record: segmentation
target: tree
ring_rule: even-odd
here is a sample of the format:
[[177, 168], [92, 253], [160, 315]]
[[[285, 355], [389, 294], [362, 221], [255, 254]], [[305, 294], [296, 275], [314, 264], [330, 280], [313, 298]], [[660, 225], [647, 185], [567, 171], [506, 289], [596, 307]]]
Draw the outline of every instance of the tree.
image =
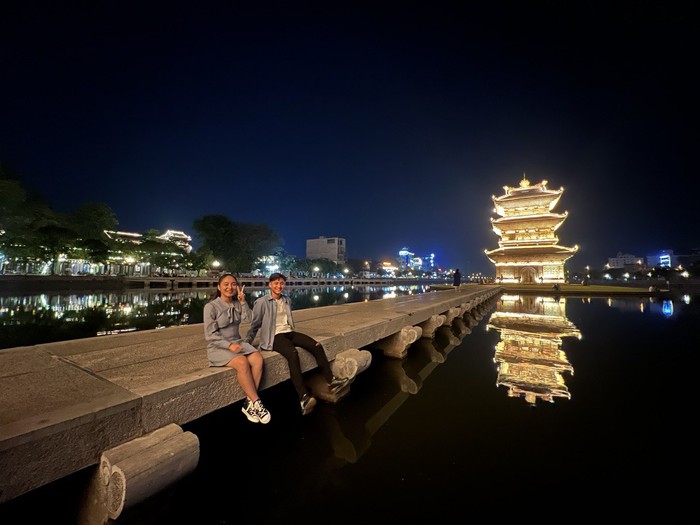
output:
[[185, 258], [186, 254], [185, 250], [172, 242], [164, 242], [152, 240], [147, 240], [138, 245], [134, 245], [131, 250], [135, 257], [140, 261], [149, 262], [157, 267], [170, 269], [184, 266], [186, 261]]
[[68, 219], [68, 224], [77, 234], [81, 239], [104, 239], [104, 230], [115, 230], [119, 224], [115, 214], [108, 205], [99, 203], [87, 203], [79, 207]]
[[80, 239], [75, 246], [83, 251], [83, 258], [95, 263], [108, 263], [110, 252], [110, 248], [107, 243], [99, 239], [87, 238], [89, 239]]
[[202, 247], [186, 255], [187, 264], [191, 265], [191, 267], [199, 272], [203, 271], [208, 271], [212, 266], [213, 262], [215, 259], [210, 249]]
[[256, 259], [262, 256], [271, 254], [280, 243], [281, 239], [278, 234], [267, 226], [259, 224], [237, 223], [220, 214], [201, 218], [193, 222], [193, 228], [197, 236], [201, 241], [201, 247], [210, 251], [214, 258], [220, 261], [225, 269], [234, 273], [248, 272], [253, 269]]
[[14, 181], [0, 179], [0, 230], [5, 231], [11, 231], [17, 227], [17, 225], [22, 223], [23, 215], [22, 211], [26, 200], [26, 193], [18, 182]]
[[67, 253], [76, 243], [76, 232], [69, 228], [54, 224], [49, 224], [36, 229], [37, 239], [43, 250], [42, 259], [47, 262], [53, 262], [50, 266], [51, 275], [55, 274], [55, 262], [59, 259], [60, 255]]
[[146, 230], [146, 232], [144, 232], [143, 237], [146, 240], [156, 240], [160, 235], [160, 231], [157, 229], [151, 228]]

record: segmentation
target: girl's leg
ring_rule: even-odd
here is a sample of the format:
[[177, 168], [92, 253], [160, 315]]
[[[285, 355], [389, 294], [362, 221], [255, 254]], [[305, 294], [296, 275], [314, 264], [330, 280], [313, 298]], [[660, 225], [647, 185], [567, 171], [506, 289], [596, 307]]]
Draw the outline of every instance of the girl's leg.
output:
[[252, 401], [259, 399], [256, 386], [249, 362], [246, 356], [240, 355], [230, 360], [225, 366], [235, 369], [237, 374], [237, 379], [247, 397]]
[[263, 372], [264, 358], [260, 352], [255, 352], [247, 355], [246, 357], [250, 365], [251, 371], [255, 386], [256, 390], [258, 389], [260, 384]]

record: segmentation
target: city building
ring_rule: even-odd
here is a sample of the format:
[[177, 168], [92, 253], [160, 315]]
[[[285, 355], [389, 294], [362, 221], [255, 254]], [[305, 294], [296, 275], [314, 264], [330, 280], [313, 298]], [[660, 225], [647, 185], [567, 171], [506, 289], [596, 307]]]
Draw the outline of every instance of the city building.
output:
[[646, 257], [647, 261], [647, 265], [651, 268], [657, 267], [668, 268], [672, 268], [678, 266], [678, 259], [673, 250], [662, 250], [657, 253]]
[[344, 238], [334, 237], [324, 237], [322, 236], [316, 239], [308, 239], [306, 242], [306, 259], [327, 259], [343, 265], [346, 261], [346, 242]]
[[167, 230], [165, 233], [157, 237], [157, 239], [165, 242], [169, 241], [184, 249], [187, 253], [191, 253], [192, 249], [192, 245], [191, 244], [192, 238], [188, 235], [181, 231], [171, 230]]
[[398, 257], [401, 269], [431, 271], [435, 270], [436, 264], [434, 252], [423, 256], [417, 256], [406, 247], [403, 247], [399, 252]]
[[494, 211], [500, 217], [491, 219], [493, 231], [500, 237], [498, 249], [485, 250], [485, 254], [495, 266], [497, 282], [543, 283], [556, 283], [565, 281], [564, 263], [578, 251], [578, 246], [570, 247], [560, 246], [556, 231], [568, 216], [568, 212], [556, 213], [552, 211], [559, 201], [564, 189], [554, 190], [547, 189], [547, 180], [532, 186], [524, 174], [519, 187], [504, 186], [505, 193], [498, 197], [492, 197], [495, 206]]
[[644, 259], [631, 254], [623, 254], [622, 252], [618, 252], [616, 257], [608, 258], [606, 268], [612, 269], [615, 268], [625, 268], [629, 269], [640, 268]]
[[105, 235], [111, 240], [120, 242], [124, 243], [141, 244], [144, 240], [143, 235], [139, 233], [127, 232], [120, 231], [104, 230]]
[[[186, 251], [186, 253], [190, 253], [193, 249], [191, 244], [192, 238], [184, 232], [175, 230], [167, 230], [166, 232], [156, 237], [156, 240], [163, 242], [171, 242]], [[109, 239], [125, 243], [141, 244], [145, 239], [143, 234], [137, 233], [118, 231], [104, 230], [105, 234]]]
[[410, 267], [413, 259], [415, 257], [415, 253], [410, 251], [407, 247], [403, 247], [399, 252], [399, 259], [401, 266], [406, 267]]

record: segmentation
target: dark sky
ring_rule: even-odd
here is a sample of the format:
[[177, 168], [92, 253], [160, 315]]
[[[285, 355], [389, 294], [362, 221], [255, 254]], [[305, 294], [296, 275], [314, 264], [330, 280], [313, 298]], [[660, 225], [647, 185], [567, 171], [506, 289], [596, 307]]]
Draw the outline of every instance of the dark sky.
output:
[[287, 251], [303, 258], [307, 237], [345, 236], [350, 258], [376, 258], [395, 254], [404, 245], [418, 254], [436, 252], [440, 265], [494, 274], [482, 250], [497, 247], [498, 237], [491, 231], [492, 195], [502, 195], [504, 185], [517, 186], [524, 173], [533, 184], [547, 179], [549, 189], [566, 189], [556, 210], [570, 214], [558, 233], [561, 245], [581, 247], [566, 267], [600, 266], [619, 251], [642, 256], [667, 248], [683, 254], [700, 245], [697, 225], [698, 188], [698, 32], [690, 2], [416, 2], [348, 1], [46, 2], [0, 1], [0, 161], [19, 173], [25, 186], [40, 191], [57, 211], [68, 212], [87, 202], [105, 202], [115, 211], [123, 231], [181, 229], [193, 235], [192, 222], [205, 215], [223, 214], [235, 221], [267, 224], [284, 238]]

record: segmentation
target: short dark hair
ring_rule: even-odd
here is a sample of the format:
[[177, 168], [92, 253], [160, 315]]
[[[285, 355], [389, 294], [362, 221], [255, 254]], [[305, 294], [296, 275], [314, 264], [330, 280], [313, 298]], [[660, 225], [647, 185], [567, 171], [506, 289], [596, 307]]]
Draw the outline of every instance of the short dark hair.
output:
[[279, 279], [283, 279], [286, 283], [287, 277], [281, 273], [275, 272], [276, 273], [272, 273], [269, 277], [268, 282], [271, 282]]

